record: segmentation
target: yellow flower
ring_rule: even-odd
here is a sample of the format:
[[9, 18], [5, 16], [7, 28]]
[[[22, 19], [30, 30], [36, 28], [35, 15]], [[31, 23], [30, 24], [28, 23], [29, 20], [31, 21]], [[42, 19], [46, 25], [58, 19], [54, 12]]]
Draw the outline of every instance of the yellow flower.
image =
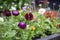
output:
[[33, 26], [30, 28], [34, 31], [36, 28]]

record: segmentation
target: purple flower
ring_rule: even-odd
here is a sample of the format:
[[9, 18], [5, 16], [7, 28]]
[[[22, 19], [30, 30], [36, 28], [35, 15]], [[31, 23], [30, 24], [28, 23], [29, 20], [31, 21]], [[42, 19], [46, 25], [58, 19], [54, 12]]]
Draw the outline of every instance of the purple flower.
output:
[[12, 11], [12, 13], [14, 16], [18, 16], [19, 14], [20, 13], [16, 10]]
[[53, 5], [56, 5], [56, 3], [53, 3]]
[[18, 27], [24, 29], [26, 28], [26, 23], [22, 22], [19, 22]]
[[32, 4], [35, 4], [35, 2], [36, 1], [32, 0]]
[[26, 11], [27, 10], [27, 6], [24, 6], [23, 9], [23, 11]]
[[12, 2], [12, 6], [13, 5], [16, 3]]
[[11, 14], [9, 10], [5, 10], [5, 12], [4, 10], [5, 16], [11, 16]]
[[32, 13], [29, 13], [25, 14], [25, 19], [28, 20], [32, 20], [33, 18], [33, 14]]

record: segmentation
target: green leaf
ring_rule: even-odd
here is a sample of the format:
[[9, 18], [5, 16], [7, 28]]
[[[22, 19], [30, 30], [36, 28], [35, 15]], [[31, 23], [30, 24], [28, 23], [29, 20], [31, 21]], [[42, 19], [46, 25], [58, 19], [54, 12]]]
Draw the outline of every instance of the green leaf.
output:
[[7, 38], [11, 38], [11, 37], [15, 36], [16, 32], [15, 30], [11, 30], [11, 31], [6, 32], [4, 36]]

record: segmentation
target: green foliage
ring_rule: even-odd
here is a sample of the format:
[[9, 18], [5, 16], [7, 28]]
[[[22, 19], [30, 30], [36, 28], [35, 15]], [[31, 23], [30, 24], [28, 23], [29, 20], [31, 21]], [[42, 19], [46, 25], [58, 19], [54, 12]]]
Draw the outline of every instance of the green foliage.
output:
[[[6, 16], [4, 16], [4, 22], [2, 22], [0, 21], [0, 40], [32, 40], [32, 38], [38, 36], [38, 35], [41, 35], [40, 37], [46, 37], [47, 36], [47, 34], [54, 34], [60, 32], [60, 28], [58, 28], [57, 24], [59, 24], [60, 23], [60, 19], [56, 18], [55, 19], [52, 19], [51, 18], [49, 19], [45, 17], [45, 15], [38, 15], [38, 12], [35, 12], [33, 14], [34, 15], [34, 19], [30, 21], [28, 21], [25, 19], [25, 14], [27, 14], [24, 12], [22, 10], [18, 16], [13, 16], [12, 14], [10, 17], [6, 17]], [[25, 3], [27, 3], [31, 5], [31, 0], [0, 0], [0, 8], [1, 10], [10, 9], [11, 8], [11, 6], [14, 6], [17, 5], [16, 9], [18, 9], [23, 7]], [[19, 22], [25, 22], [27, 26], [26, 27], [25, 29], [22, 29], [18, 27], [18, 24]], [[14, 5], [12, 5], [12, 2], [15, 2], [15, 4]], [[35, 19], [35, 18], [37, 18]], [[46, 34], [46, 33], [48, 33]], [[28, 10], [27, 10], [28, 11]], [[1, 19], [0, 20], [1, 20]], [[52, 21], [51, 20], [52, 20]], [[48, 31], [48, 32], [47, 32]]]
[[[13, 15], [9, 17], [8, 17], [8, 19], [6, 17], [4, 17], [4, 22], [0, 22], [0, 40], [32, 40], [32, 37], [38, 36], [37, 35], [41, 35], [40, 37], [45, 37], [45, 36], [48, 36], [45, 34], [46, 31], [49, 30], [50, 32], [49, 33], [53, 34], [58, 32], [60, 32], [60, 29], [56, 26], [56, 24], [60, 23], [60, 20], [56, 18], [55, 19], [49, 19], [45, 17], [44, 15], [40, 15], [39, 17], [36, 11], [36, 13], [33, 13], [35, 18], [37, 18], [37, 21], [34, 20], [34, 19], [30, 21], [25, 20], [24, 15], [26, 14], [22, 11], [19, 16], [14, 16]], [[18, 27], [18, 24], [20, 21], [25, 22], [27, 25], [25, 29], [22, 29]], [[32, 29], [33, 26], [35, 29]], [[51, 20], [53, 20], [53, 22]], [[8, 20], [8, 19], [10, 19]], [[24, 14], [24, 15], [23, 15]]]
[[31, 0], [0, 0], [0, 8], [1, 10], [10, 9], [12, 5], [12, 2], [16, 3], [13, 5], [17, 5], [16, 8], [17, 9], [21, 9], [24, 5], [26, 3], [31, 4]]

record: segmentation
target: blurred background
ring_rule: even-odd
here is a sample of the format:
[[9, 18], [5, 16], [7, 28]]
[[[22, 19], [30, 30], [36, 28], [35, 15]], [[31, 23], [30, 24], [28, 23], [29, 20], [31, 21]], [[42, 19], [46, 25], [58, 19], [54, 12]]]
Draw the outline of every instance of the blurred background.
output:
[[54, 9], [57, 10], [59, 9], [60, 1], [60, 0], [36, 0], [36, 5], [43, 4], [44, 6], [42, 7], [46, 7], [45, 6], [52, 8], [50, 9], [53, 9], [53, 5], [54, 5]]
[[[32, 4], [33, 6], [33, 4], [37, 7], [40, 5], [38, 4], [43, 4], [42, 7], [51, 7], [49, 8], [53, 9], [53, 4], [54, 6], [54, 10], [58, 10], [59, 9], [60, 1], [60, 0], [0, 0], [0, 10], [9, 9], [12, 7], [10, 6], [15, 6], [17, 8], [15, 9], [20, 9], [25, 5], [23, 4], [27, 3], [31, 5]], [[7, 7], [7, 8], [6, 9], [6, 7]]]

